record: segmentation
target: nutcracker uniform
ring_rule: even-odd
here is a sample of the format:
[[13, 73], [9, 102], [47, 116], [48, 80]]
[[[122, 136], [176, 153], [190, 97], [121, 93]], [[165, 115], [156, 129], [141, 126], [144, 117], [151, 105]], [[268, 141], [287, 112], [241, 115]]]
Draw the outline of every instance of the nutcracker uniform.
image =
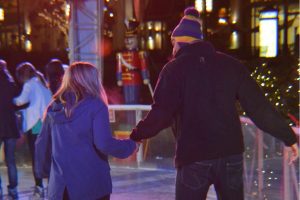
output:
[[149, 73], [147, 68], [146, 55], [145, 51], [139, 51], [138, 47], [137, 28], [139, 24], [136, 20], [128, 21], [127, 28], [125, 35], [125, 44], [126, 50], [116, 54], [117, 63], [116, 72], [118, 86], [123, 86], [123, 91], [125, 99], [125, 104], [139, 104], [140, 91], [142, 83], [149, 84]]

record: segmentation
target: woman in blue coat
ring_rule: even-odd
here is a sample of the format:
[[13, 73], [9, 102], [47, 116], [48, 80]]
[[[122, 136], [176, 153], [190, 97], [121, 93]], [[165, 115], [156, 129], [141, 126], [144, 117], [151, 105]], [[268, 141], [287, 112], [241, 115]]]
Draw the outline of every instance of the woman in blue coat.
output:
[[42, 131], [36, 142], [36, 174], [40, 177], [47, 177], [50, 172], [48, 191], [48, 198], [51, 200], [69, 199], [74, 200], [94, 200], [99, 199], [104, 200], [109, 199], [112, 188], [109, 163], [106, 155], [111, 155], [120, 158], [125, 158], [132, 154], [137, 148], [136, 143], [131, 140], [118, 140], [112, 137], [109, 121], [106, 96], [100, 81], [98, 71], [93, 65], [83, 62], [78, 62], [72, 64], [67, 70], [63, 78], [62, 84], [57, 93], [53, 96], [53, 100], [48, 109], [44, 119]]

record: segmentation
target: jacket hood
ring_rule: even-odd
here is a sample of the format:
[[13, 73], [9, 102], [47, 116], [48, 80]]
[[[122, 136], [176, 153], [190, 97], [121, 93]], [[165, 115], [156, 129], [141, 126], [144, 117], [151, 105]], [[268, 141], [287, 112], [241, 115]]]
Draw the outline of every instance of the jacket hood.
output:
[[211, 43], [204, 41], [197, 41], [197, 42], [186, 45], [180, 48], [180, 50], [176, 53], [175, 58], [178, 58], [179, 56], [195, 54], [196, 55], [204, 56], [204, 57], [212, 55], [216, 53], [216, 51], [214, 47], [213, 47]]
[[[93, 97], [87, 97], [83, 99], [76, 104], [72, 105], [64, 104], [58, 100], [52, 102], [48, 109], [48, 115], [57, 123], [67, 123], [71, 122], [75, 119], [81, 116], [82, 113], [84, 112], [87, 105], [89, 101], [87, 101]], [[71, 115], [69, 116], [66, 115], [65, 110], [66, 107], [70, 107], [71, 111]], [[74, 97], [69, 97], [72, 98]], [[73, 101], [72, 99], [71, 102]]]

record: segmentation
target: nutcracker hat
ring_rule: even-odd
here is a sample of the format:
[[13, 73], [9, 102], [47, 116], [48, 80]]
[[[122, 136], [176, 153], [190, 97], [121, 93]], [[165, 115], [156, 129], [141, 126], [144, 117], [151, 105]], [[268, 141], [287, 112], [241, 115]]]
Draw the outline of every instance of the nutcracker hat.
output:
[[132, 37], [137, 35], [139, 23], [139, 22], [135, 20], [137, 19], [131, 19], [129, 20], [125, 20], [126, 29], [125, 36], [126, 37]]
[[179, 23], [175, 28], [172, 33], [171, 38], [173, 39], [181, 45], [187, 44], [192, 42], [196, 40], [201, 40], [203, 39], [203, 35], [201, 29], [200, 17], [200, 13], [193, 7], [189, 7], [185, 9], [184, 14], [184, 15]]

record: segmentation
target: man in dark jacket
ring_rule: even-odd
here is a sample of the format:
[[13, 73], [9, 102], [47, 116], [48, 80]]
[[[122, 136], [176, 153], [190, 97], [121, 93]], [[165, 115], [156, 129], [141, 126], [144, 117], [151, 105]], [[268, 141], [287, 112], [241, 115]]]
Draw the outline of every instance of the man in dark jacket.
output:
[[[5, 163], [7, 167], [7, 171], [9, 183], [7, 187], [8, 192], [8, 196], [13, 199], [18, 199], [18, 190], [17, 192], [18, 181], [17, 170], [15, 158], [16, 142], [19, 137], [19, 131], [17, 125], [17, 120], [15, 112], [16, 108], [13, 103], [13, 98], [17, 96], [19, 92], [19, 90], [16, 85], [14, 81], [7, 68], [7, 64], [4, 60], [0, 60], [0, 86], [1, 90], [0, 95], [0, 147], [4, 142]], [[1, 177], [0, 178], [0, 199], [4, 198], [3, 197], [3, 192], [2, 188]]]
[[241, 105], [248, 115], [260, 129], [283, 141], [292, 151], [291, 161], [295, 161], [298, 156], [298, 150], [296, 137], [292, 130], [278, 113], [265, 98], [259, 87], [249, 74], [245, 66], [235, 59], [227, 55], [217, 52], [209, 42], [203, 41], [199, 19], [199, 13], [193, 8], [185, 9], [185, 15], [172, 33], [173, 53], [175, 58], [166, 65], [161, 72], [156, 86], [152, 108], [144, 120], [138, 123], [131, 135], [131, 139], [137, 141], [155, 136], [161, 130], [171, 125], [175, 120], [176, 151], [175, 162], [177, 168], [176, 195], [176, 200], [189, 199], [205, 199], [210, 185], [214, 183], [218, 199], [237, 200], [244, 198], [243, 189], [243, 155], [244, 148], [242, 131], [238, 113], [236, 109], [236, 101], [239, 101]]

